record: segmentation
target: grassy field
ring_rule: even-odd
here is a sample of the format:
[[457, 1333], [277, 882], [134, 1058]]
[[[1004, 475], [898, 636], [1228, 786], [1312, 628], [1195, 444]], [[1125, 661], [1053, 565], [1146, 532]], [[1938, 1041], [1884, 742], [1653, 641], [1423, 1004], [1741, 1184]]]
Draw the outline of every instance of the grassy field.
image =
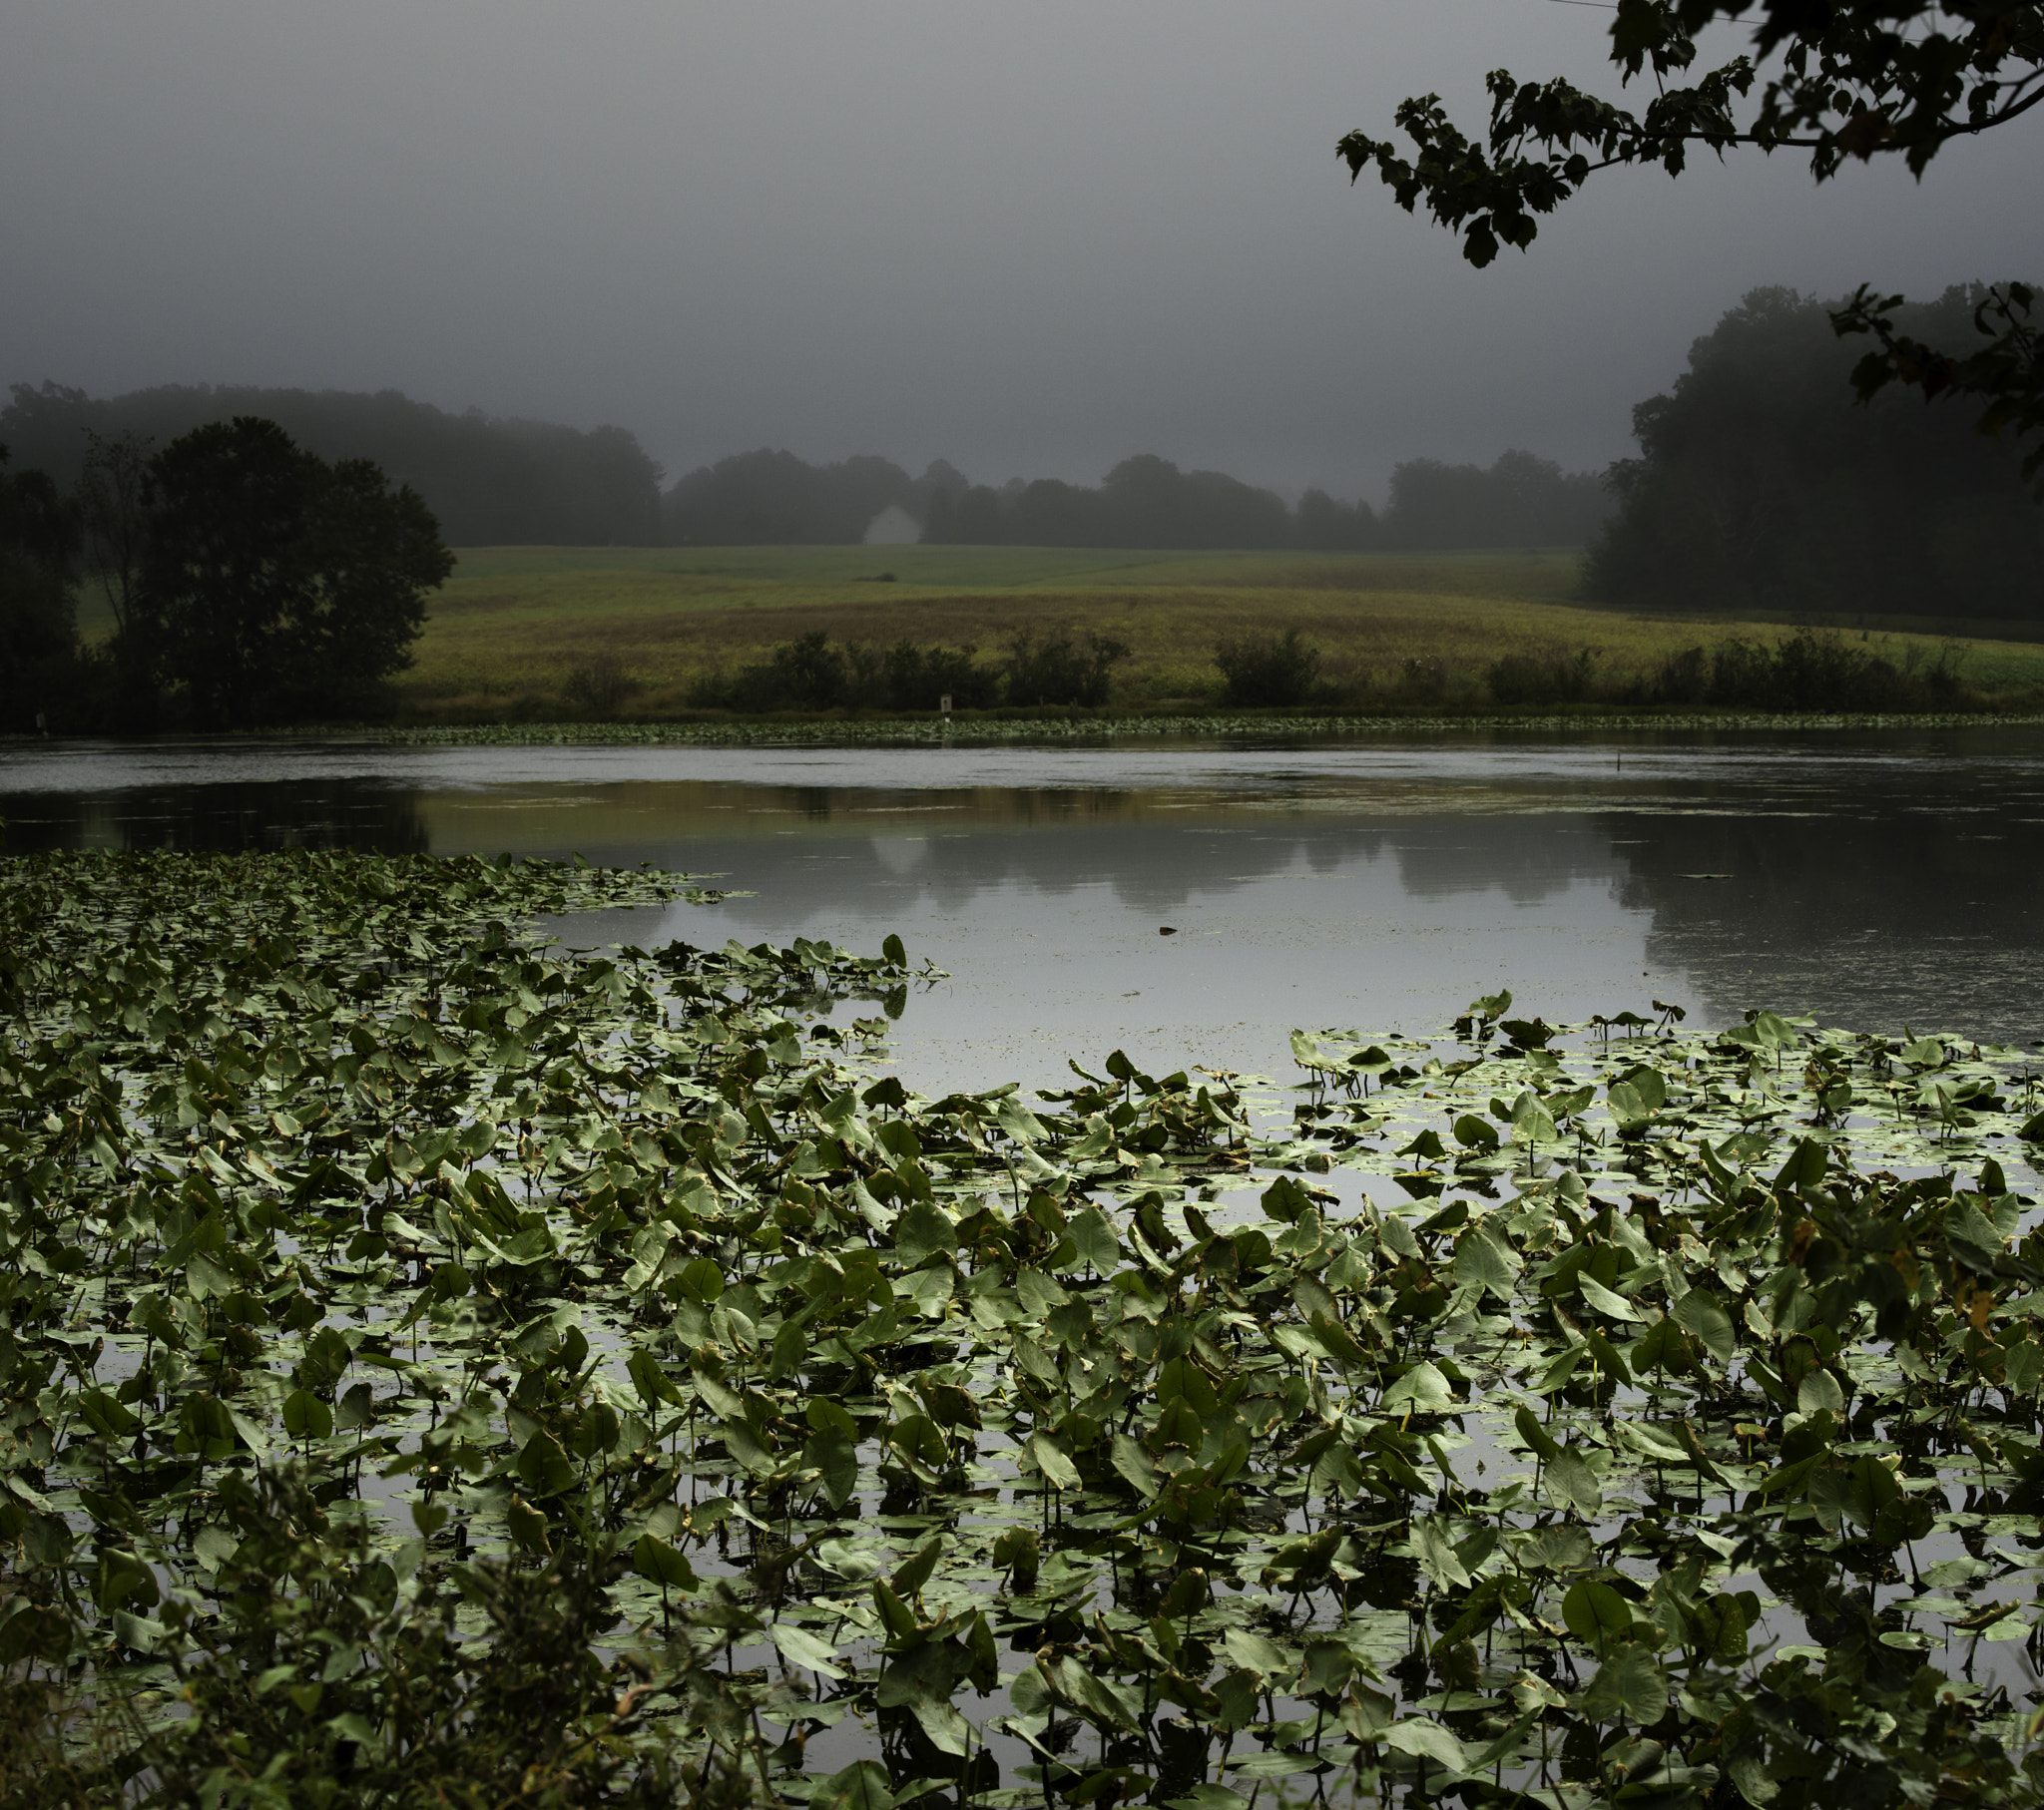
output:
[[[625, 714], [655, 718], [682, 710], [697, 677], [765, 660], [774, 647], [818, 630], [839, 641], [945, 643], [997, 658], [1016, 631], [1088, 630], [1126, 642], [1133, 656], [1119, 671], [1118, 701], [1137, 704], [1212, 702], [1221, 691], [1212, 652], [1220, 638], [1297, 628], [1322, 650], [1324, 675], [1351, 696], [1390, 694], [1412, 661], [1440, 664], [1449, 695], [1480, 696], [1482, 673], [1501, 657], [1595, 654], [1600, 672], [1646, 672], [1677, 651], [1741, 636], [1773, 643], [1786, 632], [1779, 623], [1706, 622], [1621, 615], [1575, 603], [1580, 558], [1571, 550], [1441, 555], [1175, 553], [1007, 548], [489, 548], [461, 550], [456, 574], [435, 600], [414, 668], [398, 681], [407, 715], [420, 720], [471, 721], [559, 713], [568, 672], [599, 657], [613, 658], [639, 686]], [[1927, 659], [1952, 644], [1972, 683], [2013, 693], [2044, 685], [2044, 645], [1851, 627], [1846, 632], [1899, 663], [1913, 643]]]

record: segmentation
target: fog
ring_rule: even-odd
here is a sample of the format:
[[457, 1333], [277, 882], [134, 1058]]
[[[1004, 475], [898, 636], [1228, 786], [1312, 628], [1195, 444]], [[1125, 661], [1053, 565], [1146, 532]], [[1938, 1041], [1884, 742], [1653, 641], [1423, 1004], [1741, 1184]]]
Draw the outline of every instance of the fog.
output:
[[666, 0], [362, 0], [345, 8], [286, 0], [9, 0], [0, 85], [0, 380], [75, 384], [100, 394], [157, 383], [211, 381], [400, 390], [443, 406], [631, 428], [672, 473], [767, 443], [819, 460], [874, 450], [915, 469], [938, 455], [993, 484], [1019, 473], [1088, 482], [1139, 449], [1276, 487], [1378, 496], [1397, 458], [1490, 459], [1514, 445], [1584, 468], [1627, 454], [1630, 406], [1672, 382], [1691, 339], [1758, 283], [1837, 293], [1864, 279], [1912, 293], [2035, 269], [2034, 120], [1943, 154], [1919, 188], [1900, 169], [1853, 169], [1820, 190], [1789, 157], [1700, 163], [1686, 178], [1613, 171], [1546, 225], [1533, 250], [1473, 271], [1451, 235], [1402, 214], [1373, 179], [1352, 190], [1332, 147], [1353, 126], [1386, 136], [1399, 98], [1437, 89], [1466, 129], [1484, 122], [1483, 72], [1497, 66], [1609, 88], [1603, 9], [1544, 0], [1289, 0], [1282, 5], [1032, 0], [1031, 5]]

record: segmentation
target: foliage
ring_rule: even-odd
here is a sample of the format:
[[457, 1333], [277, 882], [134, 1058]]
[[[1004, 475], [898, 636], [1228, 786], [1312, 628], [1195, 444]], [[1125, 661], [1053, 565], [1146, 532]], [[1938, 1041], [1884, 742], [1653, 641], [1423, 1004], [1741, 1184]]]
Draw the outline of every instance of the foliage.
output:
[[1095, 490], [1051, 480], [933, 496], [923, 535], [925, 544], [1008, 544], [1083, 547], [1187, 548], [1451, 549], [1537, 545], [1575, 545], [1587, 540], [1609, 509], [1596, 477], [1565, 473], [1553, 462], [1508, 450], [1488, 469], [1421, 458], [1400, 462], [1391, 473], [1389, 507], [1380, 515], [1365, 501], [1338, 503], [1319, 490], [1307, 490], [1293, 513], [1276, 496], [1217, 472], [1187, 472], [1152, 454], [1125, 460]]
[[[963, 680], [995, 670], [1003, 638], [1021, 626], [1053, 639], [1081, 625], [1132, 650], [1114, 669], [1112, 696], [1123, 711], [1203, 716], [1216, 708], [1225, 680], [1211, 662], [1217, 642], [1295, 629], [1321, 653], [1320, 707], [1372, 714], [1413, 706], [1401, 679], [1407, 659], [1438, 664], [1458, 710], [1488, 710], [1485, 671], [1512, 655], [1536, 663], [1598, 649], [1596, 702], [1644, 698], [1665, 662], [1699, 643], [1695, 620], [1572, 604], [1583, 567], [1563, 552], [1447, 555], [1203, 553], [1114, 556], [1061, 549], [903, 547], [887, 551], [897, 583], [875, 584], [872, 552], [835, 548], [655, 550], [494, 549], [468, 552], [432, 608], [415, 667], [393, 683], [406, 721], [513, 725], [587, 718], [561, 696], [566, 674], [607, 655], [642, 684], [622, 713], [643, 723], [731, 705], [735, 678], [749, 667], [770, 668], [774, 650], [819, 632], [846, 657], [846, 682], [859, 710], [930, 709], [947, 689], [959, 710], [1011, 707]], [[2044, 643], [1967, 639], [1962, 694], [1944, 708], [2025, 711], [2044, 695]], [[1857, 612], [1828, 619], [1896, 667], [1934, 662], [1946, 642], [1995, 634], [1991, 621], [1859, 617]], [[1718, 622], [1709, 637], [1773, 644], [1804, 611]], [[900, 690], [889, 663], [902, 643], [949, 668]]]
[[431, 514], [408, 486], [391, 491], [381, 472], [366, 460], [346, 460], [331, 466], [304, 452], [273, 422], [242, 416], [231, 423], [205, 426], [165, 447], [148, 465], [150, 517], [134, 615], [122, 634], [134, 642], [195, 726], [210, 729], [361, 712], [373, 706], [376, 683], [404, 667], [424, 619], [424, 599], [454, 568]]
[[1003, 696], [1008, 703], [1024, 707], [1064, 704], [1091, 707], [1107, 703], [1113, 667], [1126, 660], [1130, 651], [1124, 642], [1087, 630], [1082, 642], [1069, 633], [1050, 633], [1039, 640], [1034, 629], [1025, 626], [1010, 637]]
[[890, 506], [901, 508], [917, 521], [925, 519], [934, 496], [966, 489], [964, 476], [939, 459], [918, 480], [884, 457], [864, 455], [817, 467], [786, 451], [764, 449], [727, 458], [684, 475], [661, 498], [667, 536], [686, 545], [859, 544], [873, 520]]
[[[1487, 687], [1494, 702], [1506, 705], [1559, 702], [1576, 703], [1591, 695], [1596, 678], [1594, 653], [1586, 648], [1571, 657], [1558, 649], [1542, 657], [1510, 655], [1492, 664], [1486, 675]], [[1669, 670], [1687, 672], [1686, 654], [1669, 663]], [[1706, 698], [1702, 694], [1677, 699], [1684, 702], [1703, 702]]]
[[86, 451], [77, 486], [77, 503], [87, 568], [107, 601], [117, 637], [125, 630], [136, 611], [141, 569], [149, 531], [147, 499], [149, 442], [129, 431], [109, 439], [88, 430]]
[[1450, 549], [1503, 546], [1579, 545], [1592, 540], [1612, 508], [1601, 479], [1593, 473], [1565, 473], [1558, 464], [1515, 449], [1502, 454], [1487, 471], [1472, 465], [1451, 466], [1427, 458], [1405, 461], [1393, 468], [1387, 507], [1380, 525], [1378, 545], [1422, 549]]
[[890, 646], [854, 641], [835, 646], [821, 630], [775, 648], [768, 661], [745, 667], [734, 677], [717, 670], [699, 679], [689, 692], [690, 704], [760, 714], [786, 711], [938, 711], [948, 697], [953, 709], [982, 709], [1003, 701], [1022, 706], [1056, 703], [1105, 703], [1111, 668], [1128, 653], [1120, 643], [1090, 635], [1083, 650], [1067, 630], [1039, 642], [1027, 627], [1012, 637], [1008, 660], [1001, 667], [978, 663], [974, 647], [921, 646], [905, 637]]
[[662, 541], [658, 465], [628, 431], [610, 425], [586, 431], [543, 422], [487, 417], [477, 410], [455, 415], [388, 390], [373, 394], [219, 385], [165, 386], [97, 399], [73, 387], [13, 385], [11, 405], [0, 411], [0, 437], [66, 484], [81, 474], [90, 444], [166, 443], [207, 425], [252, 415], [275, 421], [303, 448], [330, 463], [365, 458], [420, 495], [454, 545], [646, 545]]
[[1000, 673], [975, 661], [976, 649], [920, 645], [905, 637], [888, 646], [854, 640], [835, 647], [821, 631], [776, 648], [767, 662], [747, 666], [732, 678], [717, 670], [701, 679], [690, 690], [691, 704], [760, 713], [801, 709], [937, 711], [946, 696], [961, 710], [993, 704], [999, 692]]
[[[1449, 122], [1436, 94], [1407, 99], [1396, 109], [1396, 124], [1416, 145], [1409, 161], [1392, 144], [1352, 131], [1336, 146], [1354, 181], [1370, 168], [1409, 213], [1423, 200], [1432, 219], [1462, 235], [1465, 257], [1481, 268], [1506, 244], [1526, 249], [1537, 235], [1537, 222], [1608, 167], [1655, 165], [1680, 176], [1693, 148], [1807, 149], [1816, 181], [1833, 177], [1846, 159], [1899, 155], [1918, 177], [1945, 144], [2007, 124], [2044, 100], [2044, 8], [1992, 0], [1824, 0], [1819, 5], [1767, 0], [1754, 31], [1754, 51], [1689, 80], [1705, 25], [1755, 11], [1754, 0], [1616, 0], [1610, 59], [1625, 83], [1650, 73], [1657, 95], [1639, 115], [1560, 80], [1524, 84], [1504, 69], [1489, 73], [1491, 116], [1486, 141], [1473, 140]], [[2037, 336], [2028, 323], [2031, 290], [2014, 283], [1996, 293], [1977, 318], [1994, 343], [1964, 359], [1888, 335], [1881, 318], [1901, 302], [1862, 290], [1832, 318], [1839, 334], [1873, 330], [1882, 343], [1859, 367], [1862, 396], [1891, 380], [1938, 393], [1987, 397], [1982, 431], [2034, 435], [2040, 426]], [[1765, 58], [1779, 52], [1783, 59], [1744, 118]]]
[[563, 694], [570, 705], [594, 720], [608, 720], [614, 716], [639, 686], [614, 656], [601, 655], [584, 665], [571, 670], [563, 685]]
[[1310, 699], [1321, 670], [1319, 653], [1293, 628], [1280, 635], [1247, 636], [1225, 639], [1216, 646], [1215, 661], [1226, 679], [1223, 702], [1241, 706], [1297, 705]]
[[[2016, 440], [2035, 439], [2044, 431], [2044, 358], [2040, 358], [2039, 334], [2031, 318], [2037, 291], [2029, 284], [2014, 282], [1977, 292], [1973, 309], [1974, 332], [1989, 341], [1965, 356], [1942, 351], [1895, 327], [1903, 296], [1876, 297], [1864, 284], [1829, 318], [1837, 334], [1872, 333], [1879, 348], [1865, 353], [1853, 369], [1853, 383], [1861, 401], [1869, 401], [1892, 381], [1920, 390], [1928, 401], [1943, 395], [1985, 397], [1989, 402], [1978, 423], [1981, 433], [1997, 437], [2005, 427], [2014, 427]], [[2023, 457], [2023, 475], [2044, 482], [2044, 440]]]
[[[1866, 612], [1953, 618], [2032, 617], [2044, 611], [2044, 524], [2008, 452], [1953, 415], [1911, 407], [1897, 395], [1855, 410], [1844, 395], [1851, 354], [1831, 335], [1822, 305], [1786, 289], [1753, 290], [1690, 350], [1688, 370], [1669, 393], [1643, 402], [1633, 413], [1642, 456], [1612, 468], [1621, 510], [1589, 553], [1585, 589], [1608, 602], [1659, 610]], [[1902, 310], [1901, 323], [1934, 339], [1963, 332], [1979, 292], [1953, 289], [1935, 307]]]
[[888, 1018], [836, 1020], [834, 999], [878, 995], [891, 1016], [917, 979], [896, 939], [871, 961], [820, 944], [561, 957], [514, 928], [526, 912], [661, 896], [672, 878], [463, 861], [160, 855], [21, 859], [0, 880], [4, 1139], [0, 1652], [14, 1696], [56, 1690], [68, 1713], [26, 1728], [54, 1777], [100, 1766], [133, 1803], [902, 1802], [938, 1790], [1015, 1806], [1042, 1796], [1234, 1809], [1261, 1788], [1478, 1805], [2035, 1803], [2034, 1690], [2009, 1658], [2037, 1642], [2044, 1253], [2023, 1157], [2044, 1129], [2032, 1056], [1948, 1038], [1852, 1036], [1773, 1015], [1693, 1036], [1670, 1006], [1559, 1030], [1491, 995], [1433, 1038], [1297, 1032], [1293, 1088], [1200, 1073], [1147, 1077], [1118, 1053], [1062, 1091], [919, 1097], [858, 1065]]
[[0, 445], [0, 725], [17, 733], [35, 726], [36, 713], [49, 699], [53, 679], [67, 675], [76, 658], [74, 558], [78, 549], [78, 523], [51, 478], [40, 470], [9, 471], [8, 450]]

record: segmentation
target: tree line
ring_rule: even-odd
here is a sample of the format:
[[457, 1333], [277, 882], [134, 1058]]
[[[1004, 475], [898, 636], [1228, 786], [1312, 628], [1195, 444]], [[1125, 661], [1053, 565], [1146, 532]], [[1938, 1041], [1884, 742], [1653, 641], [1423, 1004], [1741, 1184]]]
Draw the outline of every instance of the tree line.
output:
[[329, 462], [366, 459], [423, 498], [453, 546], [657, 544], [662, 540], [661, 467], [628, 431], [609, 425], [586, 431], [546, 422], [450, 413], [388, 389], [374, 394], [238, 386], [162, 386], [97, 400], [78, 389], [46, 382], [38, 388], [18, 383], [0, 417], [0, 440], [12, 448], [17, 465], [45, 470], [63, 487], [79, 480], [92, 441], [113, 442], [125, 436], [162, 447], [202, 426], [249, 416], [274, 421], [304, 451]]
[[[450, 575], [454, 561], [424, 500], [365, 459], [324, 460], [296, 445], [275, 421], [248, 415], [199, 427], [157, 450], [133, 435], [89, 439], [75, 484], [67, 489], [45, 470], [15, 469], [0, 446], [0, 731], [230, 730], [305, 721], [359, 720], [387, 708], [385, 681], [410, 663], [409, 649], [423, 628], [426, 596]], [[78, 592], [89, 581], [105, 598], [114, 633], [88, 647], [77, 631]]]
[[858, 544], [882, 512], [897, 508], [926, 543], [1180, 548], [1440, 549], [1583, 544], [1611, 509], [1599, 478], [1514, 450], [1487, 467], [1414, 458], [1394, 467], [1385, 508], [1308, 489], [1297, 505], [1220, 472], [1188, 471], [1148, 453], [1122, 461], [1099, 486], [1016, 478], [999, 487], [975, 483], [947, 460], [932, 461], [919, 476], [876, 454], [812, 464], [785, 450], [748, 451], [689, 472], [663, 489], [663, 469], [628, 431], [449, 413], [389, 389], [375, 394], [237, 386], [162, 386], [103, 398], [51, 382], [14, 385], [0, 428], [18, 466], [44, 470], [65, 488], [82, 478], [89, 444], [130, 438], [160, 447], [206, 424], [250, 416], [275, 421], [303, 450], [328, 461], [366, 459], [425, 499], [450, 545]]
[[[1584, 545], [1589, 596], [1628, 608], [1680, 612], [1980, 619], [2044, 614], [2044, 515], [2030, 495], [2016, 437], [1983, 433], [1965, 410], [1893, 385], [1853, 400], [1856, 347], [1837, 336], [1835, 308], [1788, 288], [1756, 289], [1695, 344], [1675, 386], [1634, 409], [1639, 454], [1600, 475], [1569, 472], [1526, 451], [1508, 451], [1488, 467], [1411, 458], [1395, 466], [1382, 508], [1308, 489], [1296, 504], [1220, 472], [1189, 471], [1149, 453], [1123, 460], [1095, 487], [1048, 479], [979, 485], [941, 459], [916, 475], [877, 455], [813, 465], [786, 451], [746, 452], [688, 473], [662, 491], [660, 468], [628, 433], [454, 416], [399, 396], [165, 387], [100, 401], [57, 385], [16, 386], [0, 435], [17, 453], [8, 530], [16, 596], [30, 595], [17, 571], [43, 561], [54, 504], [21, 488], [28, 467], [46, 472], [57, 496], [108, 480], [91, 447], [164, 444], [238, 413], [272, 420], [309, 455], [339, 466], [366, 459], [416, 495], [454, 544], [851, 544], [891, 510], [908, 535], [930, 544], [1406, 551]], [[1889, 315], [1896, 343], [1952, 345], [1991, 332], [1995, 292], [1973, 284]], [[26, 610], [10, 631], [26, 650], [47, 644], [54, 619], [47, 603]], [[108, 549], [86, 547], [94, 571], [108, 571]]]
[[1216, 471], [1186, 471], [1156, 454], [1136, 455], [1117, 464], [1097, 487], [1050, 479], [1014, 479], [1000, 487], [971, 483], [953, 465], [937, 460], [917, 478], [886, 459], [865, 456], [814, 466], [785, 451], [763, 450], [732, 457], [686, 475], [667, 492], [663, 504], [668, 532], [675, 541], [702, 545], [857, 542], [883, 510], [897, 509], [913, 521], [924, 544], [1199, 549], [1418, 550], [1583, 544], [1611, 509], [1601, 481], [1522, 451], [1507, 451], [1490, 468], [1415, 458], [1395, 466], [1385, 509], [1308, 489], [1294, 508], [1277, 494]]

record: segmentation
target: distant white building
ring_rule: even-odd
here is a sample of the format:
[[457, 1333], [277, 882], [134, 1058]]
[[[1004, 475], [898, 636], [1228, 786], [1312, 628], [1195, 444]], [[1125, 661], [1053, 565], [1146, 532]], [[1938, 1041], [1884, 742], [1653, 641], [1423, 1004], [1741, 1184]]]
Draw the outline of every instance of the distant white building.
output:
[[921, 525], [899, 505], [889, 505], [873, 518], [864, 533], [864, 545], [914, 545], [920, 541]]

